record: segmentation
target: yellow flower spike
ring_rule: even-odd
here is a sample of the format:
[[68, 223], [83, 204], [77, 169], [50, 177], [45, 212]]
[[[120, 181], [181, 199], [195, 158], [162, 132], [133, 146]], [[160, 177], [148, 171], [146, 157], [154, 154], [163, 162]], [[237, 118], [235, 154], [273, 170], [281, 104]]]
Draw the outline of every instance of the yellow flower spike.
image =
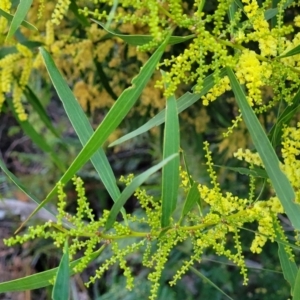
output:
[[11, 90], [11, 86], [13, 81], [13, 74], [12, 76], [13, 70], [13, 65], [11, 64], [12, 65], [8, 65], [2, 70], [1, 75], [1, 89], [3, 93], [9, 92]]
[[27, 115], [23, 107], [21, 100], [22, 94], [23, 92], [20, 86], [16, 83], [15, 82], [13, 89], [13, 97], [12, 97], [14, 108], [21, 122], [27, 120]]
[[57, 208], [58, 213], [56, 217], [57, 219], [57, 223], [58, 225], [62, 225], [62, 222], [65, 217], [66, 214], [65, 211], [67, 203], [66, 200], [66, 195], [63, 189], [64, 187], [64, 185], [60, 182], [58, 182], [57, 187], [58, 187], [57, 192], [58, 197]]
[[23, 45], [19, 43], [16, 46], [17, 49], [19, 53], [21, 53], [24, 57], [29, 58], [31, 58], [33, 55], [32, 51], [30, 49]]
[[72, 2], [69, 0], [58, 0], [58, 2], [57, 2], [54, 10], [52, 14], [51, 21], [53, 24], [58, 25], [60, 24], [64, 16], [67, 12], [70, 4]]
[[[5, 100], [5, 96], [1, 89], [1, 84], [0, 86], [0, 113], [2, 108], [2, 107]], [[1, 75], [0, 73], [0, 77], [1, 79]]]
[[[289, 127], [285, 126], [283, 129], [282, 142], [282, 155], [284, 163], [282, 166], [282, 170], [284, 171], [292, 185], [296, 190], [300, 189], [299, 177], [300, 175], [300, 160], [297, 158], [300, 153], [300, 133], [299, 122], [296, 127]], [[298, 197], [295, 201], [299, 201]]]
[[29, 80], [29, 79], [33, 65], [33, 63], [32, 58], [26, 58], [22, 65], [23, 67], [23, 69], [19, 80], [19, 84], [22, 89], [26, 86]]
[[46, 23], [46, 32], [45, 43], [49, 48], [54, 42], [54, 31], [53, 22], [49, 20]]
[[202, 101], [203, 105], [207, 106], [210, 102], [212, 102], [227, 91], [229, 91], [231, 88], [228, 76], [224, 76], [226, 77], [221, 78], [209, 91], [206, 95], [202, 97]]
[[240, 160], [244, 160], [250, 164], [252, 164], [258, 166], [263, 166], [261, 159], [258, 153], [253, 153], [248, 149], [245, 150], [245, 151], [241, 148], [240, 148], [232, 155], [235, 157]]
[[39, 0], [38, 17], [37, 15], [38, 19], [41, 19], [43, 17], [43, 13], [45, 8], [45, 0]]
[[298, 15], [294, 18], [294, 22], [295, 26], [300, 27], [300, 15]]
[[[8, 20], [5, 18], [1, 16], [0, 17], [0, 44], [2, 44], [5, 40], [6, 36], [6, 32], [8, 29]], [[0, 3], [0, 9], [4, 10], [5, 12], [10, 13], [11, 3], [12, 3], [11, 0], [1, 0]]]
[[10, 92], [12, 83], [13, 81], [13, 75], [14, 65], [15, 61], [19, 59], [20, 55], [19, 53], [15, 53], [13, 54], [9, 54], [4, 57], [0, 60], [0, 68], [2, 69], [1, 74], [1, 81], [2, 91], [3, 93]]

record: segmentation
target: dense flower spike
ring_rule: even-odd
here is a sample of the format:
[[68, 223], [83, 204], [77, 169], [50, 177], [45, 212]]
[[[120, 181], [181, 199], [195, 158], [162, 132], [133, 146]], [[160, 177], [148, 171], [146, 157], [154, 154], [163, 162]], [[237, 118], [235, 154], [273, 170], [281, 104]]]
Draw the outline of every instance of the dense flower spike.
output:
[[52, 14], [52, 18], [51, 20], [53, 24], [58, 25], [59, 25], [64, 16], [67, 12], [70, 4], [72, 2], [69, 0], [58, 0], [58, 1], [56, 5], [53, 13]]

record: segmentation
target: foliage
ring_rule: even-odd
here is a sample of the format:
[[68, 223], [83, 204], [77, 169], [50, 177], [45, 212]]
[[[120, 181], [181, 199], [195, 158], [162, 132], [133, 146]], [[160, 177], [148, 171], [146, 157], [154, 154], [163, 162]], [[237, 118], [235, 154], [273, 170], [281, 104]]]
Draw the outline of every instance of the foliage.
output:
[[[136, 283], [127, 256], [138, 253], [141, 267], [149, 270], [147, 277], [150, 284], [149, 299], [157, 299], [163, 292], [161, 282], [168, 265], [182, 245], [188, 245], [188, 249], [169, 282], [172, 287], [191, 270], [200, 278], [206, 277], [192, 267], [209, 253], [228, 259], [240, 269], [244, 286], [251, 282], [246, 258], [256, 254], [262, 255], [268, 241], [276, 242], [283, 275], [294, 299], [299, 299], [299, 271], [293, 250], [299, 250], [300, 210], [299, 160], [300, 148], [300, 125], [297, 115], [299, 96], [300, 21], [293, 8], [300, 6], [297, 1], [218, 0], [211, 10], [211, 2], [202, 0], [190, 1], [105, 1], [21, 1], [16, 8], [10, 0], [1, 1], [0, 9], [0, 108], [13, 111], [23, 130], [49, 157], [62, 173], [44, 200], [38, 201], [1, 162], [0, 167], [14, 183], [39, 205], [31, 217], [56, 195], [58, 196], [56, 221], [28, 227], [27, 232], [4, 240], [8, 246], [38, 238], [51, 239], [56, 247], [64, 249], [64, 254], [58, 269], [42, 273], [36, 281], [31, 276], [18, 280], [16, 285], [9, 282], [0, 284], [0, 291], [31, 289], [54, 284], [52, 297], [59, 300], [60, 290], [68, 290], [68, 275], [81, 272], [105, 250], [110, 253], [85, 285], [92, 285], [117, 263], [126, 278], [126, 287], [131, 291]], [[34, 77], [47, 82], [48, 74], [82, 146], [81, 151], [69, 165], [65, 165], [44, 139], [40, 138], [28, 116], [32, 109], [23, 100], [27, 99], [45, 126], [55, 135], [60, 136], [51, 123], [40, 100], [34, 93]], [[126, 186], [121, 193], [103, 147], [115, 139], [113, 145], [119, 145], [126, 140], [151, 130], [164, 122], [164, 128], [161, 161], [139, 175], [129, 175], [120, 179]], [[86, 196], [82, 179], [75, 174], [90, 160], [115, 204], [109, 210], [103, 209], [97, 218]], [[209, 182], [192, 175], [191, 169], [203, 169], [186, 161], [185, 139], [180, 136], [179, 116], [193, 127], [203, 140], [202, 147]], [[230, 150], [220, 163], [224, 165], [219, 173], [215, 171], [213, 146], [207, 125], [214, 116], [214, 108], [218, 110], [217, 118], [228, 120], [228, 109], [232, 117], [214, 137], [222, 130], [219, 153], [226, 147]], [[248, 193], [237, 193], [232, 182], [225, 189], [219, 178], [226, 168], [249, 175]], [[118, 139], [120, 123], [136, 113], [154, 116], [139, 128]], [[67, 211], [67, 197], [63, 187], [72, 179], [77, 193], [77, 209], [74, 215]], [[161, 168], [160, 197], [155, 197], [142, 184]], [[107, 112], [94, 132], [87, 116], [88, 112], [94, 114], [101, 108]], [[133, 194], [143, 212], [127, 213], [124, 208], [125, 203]], [[295, 231], [295, 238], [288, 236], [281, 220], [284, 213]], [[245, 163], [239, 167], [230, 166], [229, 155]], [[228, 293], [207, 278], [210, 284], [226, 297], [232, 299]], [[242, 234], [255, 231], [251, 244]], [[242, 145], [234, 144], [235, 136], [241, 136]], [[198, 101], [193, 112], [183, 112]], [[285, 18], [292, 15], [292, 20], [288, 23]], [[163, 70], [161, 77], [155, 68]], [[117, 218], [120, 211], [123, 219]], [[245, 137], [246, 128], [250, 135]]]

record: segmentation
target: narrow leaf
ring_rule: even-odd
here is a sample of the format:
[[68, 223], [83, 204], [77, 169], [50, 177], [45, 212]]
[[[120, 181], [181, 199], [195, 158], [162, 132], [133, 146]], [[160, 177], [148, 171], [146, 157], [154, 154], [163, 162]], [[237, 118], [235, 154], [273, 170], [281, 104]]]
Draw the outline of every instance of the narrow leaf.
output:
[[76, 17], [76, 18], [81, 24], [82, 25], [85, 27], [91, 26], [90, 25], [90, 24], [88, 20], [84, 15], [79, 13], [78, 10], [79, 10], [78, 6], [76, 2], [76, 0], [71, 0], [71, 2], [69, 8], [73, 13]]
[[109, 83], [109, 81], [102, 67], [102, 66], [101, 62], [99, 62], [95, 59], [94, 58], [94, 63], [99, 77], [101, 81], [102, 86], [103, 86], [109, 95], [115, 100], [118, 98], [117, 96], [112, 89]]
[[292, 101], [292, 105], [288, 105], [281, 114], [272, 128], [269, 133], [269, 138], [273, 145], [275, 147], [279, 145], [281, 141], [282, 130], [283, 126], [288, 124], [298, 111], [300, 107], [300, 88], [294, 97], [293, 97]]
[[222, 168], [234, 171], [235, 172], [237, 172], [243, 175], [252, 175], [250, 176], [265, 178], [265, 179], [269, 178], [267, 172], [263, 169], [256, 167], [255, 167], [252, 169], [245, 168], [241, 167], [231, 167], [220, 165], [213, 165], [216, 167]]
[[[15, 46], [6, 47], [2, 46], [1, 45], [0, 52], [0, 59], [6, 56], [7, 55], [11, 54], [18, 53], [18, 51]], [[19, 43], [25, 46], [30, 49], [38, 48], [39, 47], [43, 45], [43, 43], [35, 41], [26, 40]]]
[[[186, 156], [184, 151], [182, 151], [182, 155], [184, 167], [187, 173], [187, 174], [189, 181], [189, 187], [192, 188], [195, 183], [195, 182], [192, 178], [191, 173], [190, 173], [187, 161]], [[202, 216], [203, 215], [201, 202], [200, 193], [196, 200], [200, 215]], [[184, 215], [183, 214], [182, 212], [181, 221], [182, 223]], [[190, 195], [186, 196], [189, 197], [189, 196]], [[184, 208], [183, 210], [185, 210]]]
[[188, 165], [185, 153], [181, 148], [183, 162], [185, 170], [187, 173], [187, 174], [189, 181], [189, 185], [190, 183], [189, 187], [191, 188], [193, 186], [194, 182], [194, 180], [192, 178]]
[[[161, 57], [168, 42], [168, 37], [146, 63], [141, 70], [139, 75], [132, 80], [132, 86], [125, 90], [123, 92], [113, 106], [109, 111], [103, 121], [92, 135], [89, 134], [89, 128], [86, 119], [82, 119], [82, 109], [79, 109], [79, 104], [74, 101], [75, 98], [71, 91], [68, 87], [55, 65], [53, 60], [49, 54], [45, 49], [41, 48], [41, 52], [45, 62], [48, 72], [60, 98], [68, 108], [66, 111], [71, 119], [74, 120], [74, 124], [79, 125], [78, 120], [86, 124], [83, 129], [88, 134], [85, 136], [80, 136], [80, 138], [89, 139], [79, 154], [60, 180], [63, 184], [70, 180], [75, 173], [97, 152], [101, 151], [99, 157], [106, 168], [110, 166], [105, 155], [103, 149], [98, 150], [102, 146], [109, 136], [117, 127], [125, 117], [139, 97], [155, 69]], [[110, 176], [108, 179], [110, 183], [107, 183], [105, 176], [111, 169], [102, 171], [103, 165], [95, 170], [100, 171], [99, 175], [102, 181], [106, 183], [106, 188], [111, 192], [111, 186], [116, 187], [115, 179]], [[19, 229], [27, 222], [29, 218], [37, 212], [41, 207], [51, 199], [57, 190], [57, 184], [39, 206], [28, 218], [21, 226]], [[112, 197], [115, 201], [119, 194], [115, 198], [115, 192]], [[111, 182], [112, 178], [114, 182]]]
[[269, 9], [265, 11], [264, 16], [265, 20], [267, 21], [273, 18], [278, 13], [278, 9], [276, 8], [271, 8], [273, 9]]
[[53, 150], [51, 146], [49, 146], [45, 140], [35, 129], [31, 124], [28, 120], [22, 121], [21, 122], [15, 110], [11, 101], [8, 102], [8, 103], [13, 113], [15, 118], [26, 135], [42, 150], [50, 156], [52, 160], [59, 169], [63, 172], [65, 172], [65, 167], [57, 155]]
[[244, 8], [244, 7], [240, 0], [234, 0], [234, 2], [239, 8], [243, 10]]
[[278, 58], [283, 58], [296, 55], [300, 53], [300, 45], [299, 45], [294, 48], [290, 50], [286, 53], [279, 56]]
[[[94, 132], [90, 123], [86, 115], [70, 89], [55, 65], [53, 60], [50, 55], [45, 49], [41, 48], [41, 52], [50, 77], [72, 125], [79, 138], [80, 142], [84, 146], [88, 141]], [[99, 176], [111, 197], [114, 201], [118, 197], [120, 193], [116, 183], [115, 177], [105, 154], [100, 144], [95, 150], [95, 154], [88, 157], [87, 161], [91, 156], [91, 160]], [[76, 173], [75, 172], [63, 183], [66, 183]]]
[[209, 284], [216, 289], [221, 293], [227, 297], [228, 299], [235, 300], [232, 298], [227, 294], [220, 288], [207, 277], [203, 274], [197, 270], [193, 267], [190, 267], [190, 268], [196, 275], [202, 279], [204, 283], [208, 283]]
[[16, 12], [10, 25], [9, 31], [7, 35], [6, 40], [9, 40], [15, 33], [24, 20], [32, 4], [33, 0], [21, 0], [17, 8]]
[[[200, 93], [193, 93], [187, 92], [177, 100], [177, 107], [178, 113], [180, 113], [195, 103], [213, 87], [215, 83], [214, 78], [214, 73], [205, 78], [203, 84], [203, 88]], [[122, 143], [139, 135], [148, 131], [154, 127], [161, 125], [165, 122], [165, 108], [139, 128], [129, 133], [110, 144], [109, 147], [111, 147]], [[220, 78], [224, 77], [226, 73], [226, 69], [222, 69], [219, 74]]]
[[294, 286], [292, 296], [293, 294], [293, 299], [300, 299], [300, 267], [297, 272], [297, 276], [296, 277]]
[[[39, 199], [30, 192], [27, 189], [19, 180], [14, 174], [9, 171], [2, 160], [0, 158], [0, 167], [7, 176], [20, 190], [37, 204], [39, 205], [41, 202]], [[55, 214], [50, 211], [46, 208], [45, 209], [55, 217]]]
[[[170, 219], [176, 207], [177, 200], [178, 196], [179, 182], [179, 156], [178, 156], [168, 164], [163, 167], [162, 172], [162, 206], [161, 227], [164, 228], [168, 226], [170, 222]], [[166, 115], [164, 135], [163, 152], [163, 157], [164, 159], [174, 154], [179, 153], [179, 145], [180, 141], [179, 132], [179, 125], [178, 114], [175, 96], [172, 96], [167, 99], [166, 108]]]
[[106, 229], [107, 230], [111, 228], [116, 219], [117, 215], [126, 202], [129, 198], [141, 184], [143, 184], [149, 177], [160, 169], [165, 165], [166, 165], [178, 157], [178, 154], [174, 154], [149, 169], [133, 179], [131, 183], [127, 186], [121, 194], [119, 198], [114, 204], [111, 210], [105, 227]]
[[[283, 244], [278, 242], [278, 254], [281, 266], [285, 280], [290, 284], [291, 288], [292, 291], [295, 286], [296, 278], [298, 270], [296, 263], [290, 260], [289, 256], [285, 249], [286, 246]], [[277, 236], [278, 238], [278, 233]], [[293, 298], [296, 299], [298, 298]]]
[[187, 197], [185, 201], [183, 209], [181, 215], [180, 220], [182, 221], [183, 219], [187, 214], [189, 212], [192, 210], [195, 204], [199, 203], [200, 199], [200, 195], [198, 189], [198, 184], [195, 182], [194, 182], [188, 193]]
[[269, 177], [277, 195], [295, 229], [300, 230], [300, 206], [295, 203], [295, 194], [293, 189], [285, 174], [284, 174], [280, 168], [280, 163], [276, 154], [268, 138], [256, 116], [249, 104], [242, 88], [237, 80], [237, 79], [231, 68], [227, 68], [227, 71], [236, 100], [243, 116], [243, 118], [252, 138], [254, 144], [262, 160]]
[[[38, 31], [38, 30], [35, 26], [30, 23], [26, 21], [22, 21], [21, 24], [21, 25], [30, 30], [33, 30]], [[2, 16], [8, 20], [9, 21], [13, 20], [13, 18], [14, 16], [8, 13], [0, 8], [0, 16]]]
[[67, 240], [65, 241], [64, 252], [58, 268], [56, 277], [52, 292], [52, 299], [55, 300], [68, 300], [69, 298], [69, 294], [70, 288], [69, 284], [70, 278], [69, 255], [68, 244]]
[[38, 98], [29, 86], [26, 86], [24, 92], [24, 94], [27, 100], [32, 106], [33, 107], [35, 112], [39, 115], [40, 119], [44, 124], [48, 130], [52, 132], [56, 137], [60, 139], [60, 135], [57, 130], [56, 130], [52, 124], [50, 119], [46, 111]]
[[[59, 268], [54, 268], [49, 270], [32, 275], [6, 282], [0, 283], [0, 293], [9, 292], [23, 291], [28, 290], [32, 290], [49, 286], [51, 285], [51, 281], [57, 272]], [[92, 253], [92, 254], [89, 258], [89, 263], [95, 259], [104, 251], [105, 245], [103, 245], [100, 249]], [[82, 260], [87, 258], [80, 258], [70, 263], [70, 270], [71, 268], [70, 275], [75, 274], [74, 269]]]
[[[237, 11], [238, 5], [234, 2], [232, 2], [229, 7], [228, 12], [228, 16], [230, 21], [234, 20], [235, 15]], [[233, 32], [233, 29], [232, 30]]]
[[[264, 16], [267, 21], [273, 18], [278, 12], [278, 8], [274, 8], [266, 10]], [[287, 0], [285, 4], [283, 5], [283, 9], [285, 9], [295, 1], [293, 0]]]
[[[104, 24], [103, 23], [93, 19], [91, 20], [95, 22], [98, 24], [106, 31], [113, 36], [121, 39], [130, 45], [136, 46], [140, 46], [148, 43], [152, 41], [153, 37], [150, 35], [129, 35], [117, 33], [110, 29]], [[194, 33], [193, 35], [185, 36], [186, 37], [178, 36], [171, 36], [168, 42], [168, 44], [172, 45], [184, 42], [189, 40], [195, 37]]]

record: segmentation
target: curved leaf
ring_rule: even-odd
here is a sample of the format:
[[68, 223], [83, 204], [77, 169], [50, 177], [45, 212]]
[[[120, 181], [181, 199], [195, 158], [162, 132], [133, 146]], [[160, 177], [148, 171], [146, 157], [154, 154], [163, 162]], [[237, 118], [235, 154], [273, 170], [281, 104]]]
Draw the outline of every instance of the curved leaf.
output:
[[244, 120], [252, 138], [252, 140], [262, 160], [269, 177], [277, 195], [295, 229], [300, 230], [300, 206], [295, 203], [295, 193], [289, 181], [280, 168], [280, 162], [268, 138], [256, 116], [249, 104], [243, 90], [231, 68], [227, 68], [227, 71], [236, 100], [243, 116], [243, 120]]
[[269, 138], [273, 145], [275, 147], [280, 144], [281, 135], [282, 133], [282, 129], [285, 124], [287, 125], [290, 121], [296, 114], [299, 111], [300, 107], [300, 88], [294, 97], [293, 97], [292, 101], [292, 105], [288, 105], [284, 110], [276, 121], [276, 123], [272, 128], [269, 133]]
[[61, 260], [58, 268], [56, 277], [52, 292], [52, 299], [55, 300], [65, 300], [69, 299], [69, 295], [70, 287], [69, 283], [70, 277], [69, 256], [68, 243], [66, 239], [64, 249], [64, 253]]
[[[214, 73], [205, 78], [203, 84], [203, 88], [200, 93], [193, 93], [187, 92], [177, 100], [177, 107], [178, 113], [180, 113], [195, 103], [213, 87], [215, 83], [214, 78]], [[152, 128], [160, 125], [165, 122], [165, 108], [143, 125], [135, 130], [127, 134], [110, 144], [109, 147], [112, 147], [122, 143], [139, 135], [148, 131]], [[225, 76], [227, 70], [222, 69], [218, 75], [221, 78]]]
[[[68, 169], [59, 181], [64, 184], [70, 180], [79, 169], [98, 151], [98, 156], [101, 162], [95, 160], [95, 163], [102, 163], [110, 169], [103, 172], [103, 165], [99, 165], [100, 179], [107, 183], [106, 189], [112, 186], [117, 188], [114, 177], [110, 176], [108, 184], [105, 176], [111, 169], [103, 150], [101, 147], [110, 135], [118, 126], [136, 102], [154, 71], [161, 57], [168, 42], [168, 37], [155, 52], [152, 56], [141, 69], [140, 73], [132, 81], [132, 86], [123, 91], [123, 92], [113, 106], [109, 111], [104, 119], [93, 134], [91, 135], [91, 126], [86, 118], [83, 117], [83, 112], [71, 91], [56, 67], [53, 60], [49, 54], [45, 49], [41, 48], [41, 53], [44, 59], [48, 72], [61, 100], [63, 101], [67, 113], [70, 119], [75, 122], [71, 123], [79, 129], [84, 131], [84, 135], [79, 135], [81, 142], [85, 145]], [[57, 190], [57, 184], [50, 192], [45, 199], [19, 228], [19, 231], [25, 223], [44, 205], [54, 196]], [[115, 200], [119, 197], [119, 192], [117, 196], [115, 193], [113, 199]], [[80, 128], [80, 124], [84, 124], [83, 128]], [[88, 141], [84, 144], [83, 139]], [[95, 157], [91, 159], [93, 163]]]
[[15, 14], [10, 25], [9, 31], [7, 35], [6, 40], [9, 40], [15, 33], [24, 20], [32, 4], [33, 0], [21, 0], [18, 6]]
[[[150, 35], [129, 35], [117, 33], [110, 29], [104, 24], [94, 19], [91, 20], [95, 22], [98, 24], [106, 31], [112, 36], [117, 37], [121, 39], [130, 45], [136, 46], [140, 46], [149, 43], [154, 38]], [[169, 39], [168, 44], [172, 45], [184, 42], [189, 40], [195, 37], [195, 35], [184, 36], [186, 37], [176, 36], [171, 36]]]
[[[9, 292], [32, 290], [49, 286], [51, 285], [50, 281], [51, 281], [57, 272], [59, 268], [53, 268], [53, 269], [42, 272], [28, 276], [22, 278], [0, 283], [0, 293]], [[104, 251], [105, 245], [103, 245], [100, 249], [92, 253], [90, 257], [89, 262], [93, 261], [95, 259]], [[80, 258], [70, 263], [70, 275], [76, 274], [73, 269], [85, 258]]]
[[145, 182], [149, 177], [171, 161], [172, 160], [176, 159], [177, 156], [178, 158], [178, 154], [173, 154], [156, 165], [150, 168], [149, 169], [133, 179], [131, 183], [126, 187], [120, 196], [114, 204], [111, 210], [107, 221], [105, 226], [106, 230], [110, 229], [115, 221], [116, 217], [120, 210], [129, 198], [141, 184]]
[[[38, 30], [35, 26], [28, 22], [24, 20], [25, 21], [22, 21], [20, 25], [21, 25], [30, 30], [33, 30], [38, 31]], [[14, 16], [8, 13], [0, 8], [0, 16], [2, 16], [8, 20], [8, 21], [12, 21]]]
[[[281, 243], [278, 243], [278, 255], [283, 273], [285, 280], [290, 284], [292, 292], [295, 286], [296, 278], [298, 269], [296, 263], [289, 258], [289, 254], [287, 253], [285, 249], [285, 245]], [[279, 234], [278, 233], [276, 237], [280, 239]]]

